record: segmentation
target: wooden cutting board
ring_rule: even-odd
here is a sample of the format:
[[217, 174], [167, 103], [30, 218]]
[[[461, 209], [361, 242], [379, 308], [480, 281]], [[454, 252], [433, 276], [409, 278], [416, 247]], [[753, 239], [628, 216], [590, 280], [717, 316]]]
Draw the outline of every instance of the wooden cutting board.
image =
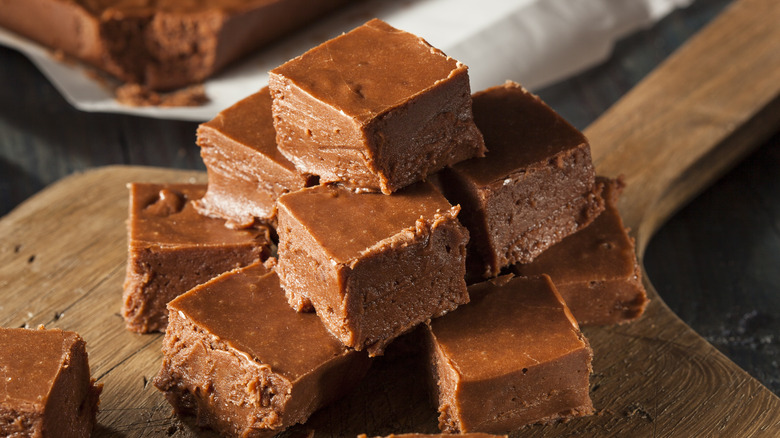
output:
[[[80, 332], [87, 342], [93, 374], [104, 386], [95, 436], [157, 437], [212, 436], [173, 416], [163, 396], [149, 383], [159, 369], [161, 335], [139, 335], [126, 331], [119, 312], [126, 253], [127, 181], [181, 182], [206, 181], [204, 173], [135, 167], [107, 167], [68, 177], [35, 196], [0, 220], [0, 326], [11, 327], [46, 325]], [[637, 239], [640, 258], [655, 228], [675, 210], [778, 127], [780, 107], [780, 11], [775, 0], [741, 0], [677, 52], [587, 130], [599, 175], [625, 175], [629, 184], [619, 207]], [[595, 354], [591, 393], [599, 414], [565, 423], [524, 428], [512, 436], [780, 436], [780, 400], [692, 331], [668, 309], [645, 278], [652, 301], [645, 315], [637, 322], [623, 326], [586, 329]], [[292, 428], [286, 435], [346, 436], [436, 431], [436, 409], [427, 399], [421, 365], [401, 341], [373, 366], [372, 373], [354, 394], [314, 415], [307, 424]]]

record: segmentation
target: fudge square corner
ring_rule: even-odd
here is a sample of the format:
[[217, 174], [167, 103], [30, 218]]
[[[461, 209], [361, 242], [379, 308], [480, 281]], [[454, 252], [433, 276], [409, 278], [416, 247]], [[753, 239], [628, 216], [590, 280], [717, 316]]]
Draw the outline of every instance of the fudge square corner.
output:
[[449, 202], [462, 206], [461, 219], [471, 235], [469, 246], [469, 271], [487, 278], [497, 276], [503, 268], [516, 263], [528, 263], [549, 247], [592, 222], [605, 207], [601, 193], [604, 185], [597, 183], [589, 144], [585, 136], [537, 97], [515, 82], [509, 82], [475, 93], [473, 97], [473, 112], [475, 121], [483, 135], [488, 151], [484, 156], [457, 163], [443, 170], [440, 175], [440, 185]]
[[205, 184], [163, 183], [129, 183], [129, 211], [127, 225], [128, 253], [122, 303], [122, 315], [129, 330], [141, 333], [164, 331], [168, 321], [167, 303], [179, 295], [217, 275], [235, 268], [266, 259], [270, 253], [271, 238], [267, 227], [262, 226], [252, 229], [231, 229], [225, 226], [225, 220], [199, 215], [192, 201], [201, 199], [207, 189]]
[[471, 302], [442, 317], [430, 321], [426, 326], [426, 350], [431, 378], [438, 402], [440, 430], [449, 433], [484, 432], [489, 433], [510, 433], [528, 424], [553, 422], [591, 414], [594, 410], [589, 394], [592, 352], [587, 340], [581, 332], [576, 321], [548, 276], [514, 278], [511, 274], [469, 286]]
[[603, 197], [605, 201], [605, 210], [589, 225], [552, 246], [530, 263], [512, 265], [512, 271], [519, 276], [549, 275], [562, 297], [581, 326], [623, 324], [639, 318], [644, 312], [649, 301], [642, 280], [642, 272], [636, 256], [635, 242], [622, 220], [617, 206], [618, 198], [624, 187], [623, 178], [613, 179], [596, 177], [604, 186]]
[[100, 396], [103, 385], [91, 377], [86, 342], [78, 333], [59, 329], [46, 329], [41, 326], [37, 329], [0, 327], [0, 427], [0, 437], [40, 437], [55, 436], [63, 438], [89, 437], [95, 425]]
[[370, 355], [379, 355], [390, 341], [430, 318], [440, 316], [469, 301], [464, 277], [468, 231], [457, 220], [458, 207], [452, 207], [429, 182], [420, 182], [388, 196], [380, 193], [358, 193], [339, 186], [317, 186], [282, 196], [278, 203], [279, 238], [277, 270], [290, 305], [298, 311], [314, 310], [329, 330], [346, 345], [357, 350], [367, 349]]
[[318, 46], [276, 68], [269, 73], [269, 86], [273, 99], [273, 112], [279, 150], [302, 172], [318, 175], [322, 183], [337, 182], [354, 187], [390, 194], [454, 163], [485, 154], [484, 140], [473, 120], [469, 80], [467, 67], [433, 47], [420, 37], [394, 28], [380, 20], [374, 19], [355, 29]]
[[180, 416], [194, 415], [197, 425], [213, 429], [223, 436], [269, 438], [298, 423], [303, 423], [318, 409], [345, 395], [357, 385], [368, 370], [371, 362], [365, 353], [348, 349], [330, 334], [314, 314], [296, 312], [289, 307], [276, 274], [266, 266], [258, 262], [223, 274], [192, 289], [169, 303], [171, 319], [162, 344], [163, 360], [160, 370], [153, 382]]

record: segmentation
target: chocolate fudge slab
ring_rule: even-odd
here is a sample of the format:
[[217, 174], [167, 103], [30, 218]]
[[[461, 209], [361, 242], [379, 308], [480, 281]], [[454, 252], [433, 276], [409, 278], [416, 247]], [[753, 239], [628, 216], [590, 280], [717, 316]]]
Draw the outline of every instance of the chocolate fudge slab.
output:
[[96, 416], [102, 385], [96, 385], [90, 374], [85, 342], [77, 333], [58, 329], [48, 329], [0, 328], [0, 416], [0, 437], [39, 437], [54, 436], [66, 438], [80, 438], [89, 437], [96, 421]]
[[617, 208], [617, 201], [624, 184], [620, 181], [600, 178], [605, 184], [604, 197], [607, 207], [590, 225], [549, 248], [529, 264], [518, 264], [512, 268], [517, 274], [527, 276], [548, 274], [580, 325], [604, 325], [628, 322], [639, 317], [643, 312], [648, 301], [641, 277], [641, 270], [637, 262], [633, 240], [628, 234]]
[[304, 422], [315, 410], [347, 393], [364, 375], [371, 363], [366, 354], [346, 348], [326, 330], [317, 316], [311, 313], [298, 313], [289, 307], [275, 272], [269, 272], [259, 263], [221, 275], [169, 302], [170, 321], [163, 342], [163, 364], [154, 382], [179, 414], [196, 415], [198, 423], [228, 436], [255, 437], [271, 436], [294, 424]]
[[591, 351], [576, 322], [548, 277], [521, 278], [508, 275], [470, 286], [471, 302], [440, 318], [432, 320], [428, 326], [427, 347], [440, 411], [439, 424], [441, 430], [448, 433], [469, 432], [507, 433], [530, 423], [544, 423], [593, 413], [593, 407], [588, 393], [591, 368]]
[[208, 218], [197, 213], [191, 202], [202, 197], [207, 186], [199, 184], [167, 184], [133, 183], [129, 186], [130, 198], [128, 229], [128, 258], [122, 312], [128, 329], [141, 333], [166, 330], [167, 318], [166, 304], [180, 294], [224, 272], [261, 260], [265, 260], [270, 252], [270, 239], [266, 228], [246, 230], [232, 230], [226, 227], [223, 220]]
[[179, 0], [148, 0], [129, 2], [118, 2], [114, 0], [3, 0], [0, 25], [51, 48], [91, 64], [115, 76], [124, 82], [141, 84], [155, 90], [166, 90], [200, 82], [247, 53], [347, 2], [347, 0], [326, 0], [314, 2], [303, 0], [215, 0], [206, 2]]
[[468, 301], [465, 280], [465, 248], [469, 232], [457, 221], [458, 207], [452, 207], [430, 183], [421, 182], [388, 196], [377, 193], [356, 193], [344, 188], [325, 186], [313, 187], [279, 197], [279, 244], [277, 269], [290, 304], [299, 312], [313, 307], [330, 331], [346, 345], [358, 350], [367, 349], [371, 355], [378, 355], [391, 340], [431, 317], [439, 316]]
[[270, 71], [269, 84], [273, 98], [274, 121], [280, 150], [302, 171], [320, 176], [321, 182], [341, 182], [350, 186], [387, 194], [418, 181], [450, 164], [484, 154], [484, 141], [473, 121], [467, 67], [439, 51], [417, 36], [396, 29], [381, 20], [374, 19], [348, 33], [333, 39]]
[[226, 225], [232, 228], [246, 228], [258, 223], [275, 225], [276, 215], [275, 201], [280, 195], [311, 185], [313, 178], [297, 172], [293, 164], [278, 151], [271, 110], [271, 98], [268, 88], [264, 88], [224, 110], [210, 121], [200, 125], [197, 131], [197, 142], [201, 149], [201, 155], [208, 172], [208, 188], [204, 197], [195, 202], [195, 207], [202, 214], [227, 220]]
[[544, 250], [568, 235], [590, 223], [603, 209], [603, 201], [600, 196], [600, 186], [596, 184], [589, 144], [584, 136], [539, 99], [514, 82], [508, 82], [473, 95], [474, 119], [482, 132], [489, 152], [483, 157], [456, 164], [440, 173], [442, 189], [451, 203], [462, 205], [461, 219], [470, 231], [469, 260], [470, 270], [484, 277], [496, 276], [503, 267], [516, 263], [529, 263]]

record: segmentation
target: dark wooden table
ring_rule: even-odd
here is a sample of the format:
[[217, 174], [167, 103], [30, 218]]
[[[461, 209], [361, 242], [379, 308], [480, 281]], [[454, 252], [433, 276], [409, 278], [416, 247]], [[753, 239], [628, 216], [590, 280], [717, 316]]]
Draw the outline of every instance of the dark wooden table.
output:
[[[780, 126], [779, 133], [674, 216], [654, 237], [646, 253], [646, 269], [662, 297], [683, 320], [776, 394], [780, 394], [780, 189]], [[0, 47], [0, 154], [0, 216], [49, 184], [74, 172], [110, 164], [150, 165], [188, 169], [204, 169], [195, 140], [196, 123], [150, 119], [122, 115], [83, 113], [72, 108], [27, 59], [13, 50]], [[539, 91], [540, 96], [580, 129], [586, 127], [688, 38], [729, 4], [731, 0], [700, 0], [687, 9], [677, 11], [652, 28], [626, 38], [618, 44], [612, 57], [605, 63], [564, 82]]]

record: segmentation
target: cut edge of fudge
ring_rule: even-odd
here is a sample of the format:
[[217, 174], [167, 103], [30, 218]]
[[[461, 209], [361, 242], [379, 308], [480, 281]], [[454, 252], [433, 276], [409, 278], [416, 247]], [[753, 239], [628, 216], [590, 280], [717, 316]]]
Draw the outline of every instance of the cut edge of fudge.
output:
[[313, 185], [316, 179], [313, 175], [300, 174], [292, 163], [278, 151], [271, 109], [271, 97], [267, 86], [243, 99], [221, 112], [211, 120], [200, 125], [197, 130], [197, 143], [201, 151], [201, 156], [208, 172], [208, 186], [205, 196], [193, 202], [198, 212], [209, 217], [225, 219], [227, 227], [237, 229], [247, 228], [257, 225], [276, 226], [276, 199], [283, 194]]
[[605, 206], [600, 196], [602, 187], [596, 183], [589, 145], [585, 137], [540, 99], [516, 83], [509, 81], [503, 85], [489, 88], [474, 94], [474, 117], [484, 136], [488, 151], [485, 157], [467, 160], [444, 169], [437, 177], [440, 189], [452, 203], [462, 205], [461, 219], [472, 235], [469, 247], [469, 274], [476, 278], [488, 278], [498, 275], [501, 269], [520, 262], [529, 262], [549, 246], [590, 223]]
[[[515, 264], [512, 270], [519, 275], [535, 275], [546, 273], [551, 276], [556, 287], [581, 325], [585, 326], [627, 323], [641, 317], [649, 301], [642, 280], [642, 272], [636, 257], [634, 240], [624, 225], [617, 207], [618, 199], [625, 185], [622, 176], [615, 179], [596, 177], [604, 186], [605, 210], [589, 225], [549, 248], [534, 261], [529, 264]], [[555, 262], [562, 257], [571, 260], [572, 269], [565, 269], [567, 265]], [[567, 276], [567, 272], [575, 273]]]
[[[450, 206], [442, 196], [424, 182], [403, 193], [436, 193], [436, 203], [449, 208], [432, 212], [429, 217], [419, 217], [413, 222], [366, 246], [360, 245], [361, 250], [331, 251], [317, 237], [318, 232], [309, 229], [304, 218], [292, 211], [300, 201], [294, 199], [308, 194], [302, 191], [292, 195], [294, 202], [282, 197], [279, 204], [279, 263], [277, 268], [290, 305], [298, 311], [315, 310], [327, 328], [346, 345], [357, 350], [367, 350], [371, 356], [381, 355], [386, 345], [418, 324], [447, 312], [469, 301], [465, 281], [465, 249], [469, 232], [456, 220], [460, 208]], [[323, 198], [334, 192], [360, 199], [371, 196], [382, 202], [399, 199], [401, 195], [355, 194], [344, 188], [314, 187], [308, 191]], [[316, 211], [326, 211], [324, 204], [316, 204]], [[422, 284], [428, 285], [425, 294], [421, 290]]]
[[[143, 333], [165, 330], [167, 322], [167, 303], [175, 297], [225, 271], [266, 259], [270, 253], [270, 241], [269, 230], [264, 227], [247, 230], [232, 230], [225, 227], [223, 220], [206, 217], [197, 213], [191, 201], [200, 198], [207, 188], [203, 184], [147, 183], [129, 183], [128, 253], [123, 292], [122, 314], [128, 330]], [[187, 227], [192, 227], [188, 235]]]
[[[374, 19], [347, 33], [326, 42], [269, 72], [269, 86], [274, 97], [273, 110], [279, 148], [302, 172], [318, 175], [323, 183], [340, 183], [356, 189], [381, 192], [389, 194], [420, 180], [453, 163], [484, 154], [485, 148], [481, 133], [473, 121], [467, 67], [432, 47], [424, 39], [397, 29], [378, 19]], [[374, 77], [380, 71], [372, 65], [390, 61], [376, 58], [389, 54], [377, 48], [389, 34], [394, 38], [393, 50], [404, 51], [404, 58], [422, 54], [435, 62], [447, 64], [446, 73], [430, 78], [427, 69], [400, 69], [395, 61], [393, 69], [383, 69], [385, 78]], [[382, 54], [368, 60], [356, 58], [365, 39], [373, 39], [369, 52]], [[317, 64], [317, 75], [305, 65]], [[348, 78], [343, 77], [343, 71], [358, 72]], [[421, 80], [413, 79], [414, 75], [425, 76]], [[388, 86], [388, 80], [399, 85]]]
[[[304, 422], [314, 411], [342, 396], [362, 378], [371, 362], [366, 355], [346, 348], [327, 332], [315, 315], [298, 313], [289, 308], [275, 273], [258, 263], [220, 275], [170, 302], [171, 323], [163, 341], [163, 363], [154, 383], [179, 414], [197, 416], [198, 425], [209, 427], [223, 434], [263, 437], [272, 436], [295, 424]], [[289, 348], [313, 350], [304, 359], [294, 358], [285, 364], [289, 356], [280, 351], [271, 354], [271, 347], [253, 346], [251, 337], [261, 337], [260, 343], [288, 343], [291, 327], [300, 323], [297, 338], [306, 337], [310, 342], [295, 343]], [[239, 315], [231, 314], [214, 317], [209, 315], [215, 304], [211, 300], [220, 296], [224, 287], [233, 289], [239, 287], [229, 299], [237, 301]], [[262, 325], [271, 321], [279, 321], [278, 310], [287, 315], [283, 328], [274, 330]], [[256, 325], [241, 319], [264, 311], [269, 313], [254, 320]], [[263, 358], [257, 356], [259, 348], [272, 356]], [[313, 339], [322, 335], [328, 339], [327, 344]], [[267, 339], [281, 333], [289, 333], [281, 339]], [[200, 314], [191, 306], [206, 305]], [[260, 304], [256, 311], [252, 309], [251, 303]], [[306, 363], [321, 360], [318, 364]]]
[[[589, 394], [589, 377], [592, 372], [592, 351], [586, 337], [582, 334], [576, 321], [548, 276], [518, 277], [508, 274], [469, 287], [472, 302], [439, 319], [430, 321], [426, 326], [426, 346], [430, 369], [430, 384], [438, 402], [440, 430], [447, 433], [483, 432], [488, 433], [507, 433], [531, 424], [545, 424], [591, 414], [594, 410]], [[472, 319], [479, 317], [485, 321], [515, 324], [517, 315], [506, 310], [523, 305], [523, 301], [505, 295], [520, 294], [520, 288], [530, 284], [545, 288], [546, 294], [555, 299], [559, 310], [557, 318], [560, 327], [575, 334], [563, 335], [568, 341], [562, 341], [561, 335], [547, 333], [549, 345], [560, 345], [561, 352], [537, 360], [525, 351], [521, 352], [525, 357], [524, 362], [513, 365], [516, 369], [499, 369], [497, 364], [514, 363], [508, 360], [496, 360], [486, 367], [468, 367], [459, 362], [465, 357], [481, 359], [479, 352], [463, 353], [456, 357], [442, 345], [442, 324], [449, 324], [449, 335], [445, 333], [449, 349], [455, 344], [470, 351], [475, 347], [469, 338], [489, 344], [506, 342], [511, 339], [513, 349], [524, 341], [522, 335], [497, 337], [493, 343], [487, 337], [496, 331], [481, 326]], [[448, 321], [455, 321], [468, 332], [458, 336], [450, 332], [457, 326]], [[493, 350], [502, 349], [502, 354], [509, 352], [501, 345], [492, 345]], [[535, 310], [525, 312], [542, 312], [547, 307], [537, 307], [534, 301]], [[472, 314], [464, 319], [462, 315], [464, 310]], [[482, 309], [486, 304], [493, 305], [494, 309]], [[509, 283], [516, 290], [504, 289]], [[489, 358], [491, 353], [482, 351], [482, 355]], [[540, 394], [542, 399], [528, 400]], [[506, 331], [498, 330], [499, 334], [506, 335]], [[526, 333], [528, 339], [536, 337]], [[525, 324], [528, 328], [538, 326]], [[528, 293], [522, 292], [527, 300]]]
[[[95, 424], [103, 385], [98, 383], [91, 377], [85, 340], [75, 332], [58, 329], [48, 329], [40, 325], [37, 329], [15, 328], [0, 328], [0, 342], [4, 358], [0, 360], [0, 377], [4, 385], [4, 396], [0, 403], [0, 436], [40, 436], [56, 432], [57, 436], [68, 437], [78, 437], [89, 436]], [[17, 346], [36, 357], [25, 360], [12, 350], [15, 341], [9, 338], [27, 337], [24, 343]], [[32, 394], [35, 383], [48, 385], [39, 392]], [[40, 356], [50, 354], [51, 363], [42, 362]], [[17, 360], [16, 364], [2, 363], [6, 361]], [[52, 340], [46, 337], [60, 338]], [[33, 373], [44, 373], [37, 376]]]
[[[405, 278], [393, 288], [412, 291], [407, 298], [417, 297], [413, 292], [416, 284], [425, 281], [438, 284], [451, 292], [446, 296], [439, 296], [433, 310], [411, 317], [407, 315], [400, 315], [385, 322], [373, 317], [365, 317], [361, 325], [361, 332], [376, 333], [389, 321], [395, 326], [390, 334], [382, 333], [382, 338], [367, 338], [365, 342], [366, 349], [371, 356], [383, 354], [387, 345], [398, 337], [414, 329], [417, 325], [455, 310], [458, 306], [470, 302], [465, 281], [465, 262], [456, 264], [452, 267], [442, 266], [432, 278], [428, 276]], [[442, 229], [447, 235], [441, 238], [446, 241], [437, 244], [444, 246], [446, 252], [461, 253], [460, 257], [466, 259], [466, 244], [468, 240], [468, 232], [457, 220], [459, 209], [456, 205], [446, 212], [435, 214], [432, 220], [419, 219], [413, 229], [405, 229], [398, 235], [379, 243], [365, 252], [361, 261], [350, 268], [359, 269], [359, 263], [372, 263], [372, 256], [381, 256], [387, 248], [401, 247], [402, 251], [412, 246], [422, 244], [425, 248], [437, 245], [435, 236]], [[391, 296], [384, 296], [375, 301], [363, 304], [374, 309], [386, 307], [405, 297], [394, 292]], [[425, 303], [417, 302], [420, 306], [427, 307]], [[363, 311], [371, 312], [370, 308]], [[425, 253], [423, 257], [431, 255]], [[373, 282], [367, 278], [368, 283]], [[413, 233], [413, 238], [408, 240]]]
[[[311, 305], [331, 332], [345, 344], [357, 350], [367, 350], [370, 356], [382, 355], [387, 345], [419, 324], [453, 310], [469, 300], [465, 282], [465, 265], [461, 264], [455, 273], [443, 269], [433, 276], [427, 275], [393, 279], [394, 285], [392, 294], [379, 297], [367, 303], [357, 303], [366, 307], [359, 309], [345, 302], [347, 316], [343, 317], [331, 310], [335, 306], [329, 306], [327, 302], [320, 302], [316, 297], [299, 295], [294, 290], [287, 293], [292, 306], [304, 310]], [[464, 259], [468, 231], [456, 222], [457, 211], [451, 211], [443, 214], [438, 214], [430, 221], [421, 219], [411, 228], [403, 230], [396, 235], [379, 242], [362, 254], [361, 260], [347, 265], [334, 266], [336, 273], [350, 291], [361, 288], [360, 283], [373, 283], [374, 279], [369, 277], [362, 282], [350, 280], [349, 275], [356, 270], [364, 269], [365, 265], [382, 264], [382, 257], [388, 249], [401, 252], [402, 256], [414, 258], [420, 251], [424, 251], [435, 234], [444, 229], [448, 230], [443, 238], [453, 243], [439, 243], [461, 253]], [[445, 296], [436, 297], [436, 306], [425, 306], [424, 300], [431, 298], [417, 296], [414, 291], [419, 280], [446, 286], [450, 292]], [[414, 298], [418, 299], [404, 304], [430, 308], [426, 311], [409, 315], [403, 314], [404, 309], [393, 309], [396, 313], [390, 317], [378, 318], [376, 313], [382, 313], [399, 301]]]
[[[470, 233], [477, 236], [471, 239], [467, 261], [469, 283], [478, 282], [499, 275], [502, 269], [518, 263], [529, 263], [549, 248], [566, 237], [586, 227], [594, 221], [599, 214], [603, 211], [605, 204], [602, 194], [603, 184], [597, 182], [592, 191], [567, 203], [546, 217], [541, 219], [532, 227], [525, 230], [509, 243], [509, 248], [501, 252], [503, 256], [498, 255], [483, 243], [478, 242], [484, 233], [477, 231], [480, 227], [465, 219]], [[520, 244], [517, 242], [534, 242]]]
[[536, 243], [530, 247], [519, 248], [515, 241], [511, 244], [514, 248], [506, 263], [501, 263], [502, 267], [525, 261], [531, 261], [552, 245], [575, 232], [588, 226], [604, 209], [604, 201], [601, 196], [603, 184], [597, 183], [592, 191], [568, 203], [540, 222], [536, 227], [529, 229], [519, 236], [518, 240], [532, 240]]

